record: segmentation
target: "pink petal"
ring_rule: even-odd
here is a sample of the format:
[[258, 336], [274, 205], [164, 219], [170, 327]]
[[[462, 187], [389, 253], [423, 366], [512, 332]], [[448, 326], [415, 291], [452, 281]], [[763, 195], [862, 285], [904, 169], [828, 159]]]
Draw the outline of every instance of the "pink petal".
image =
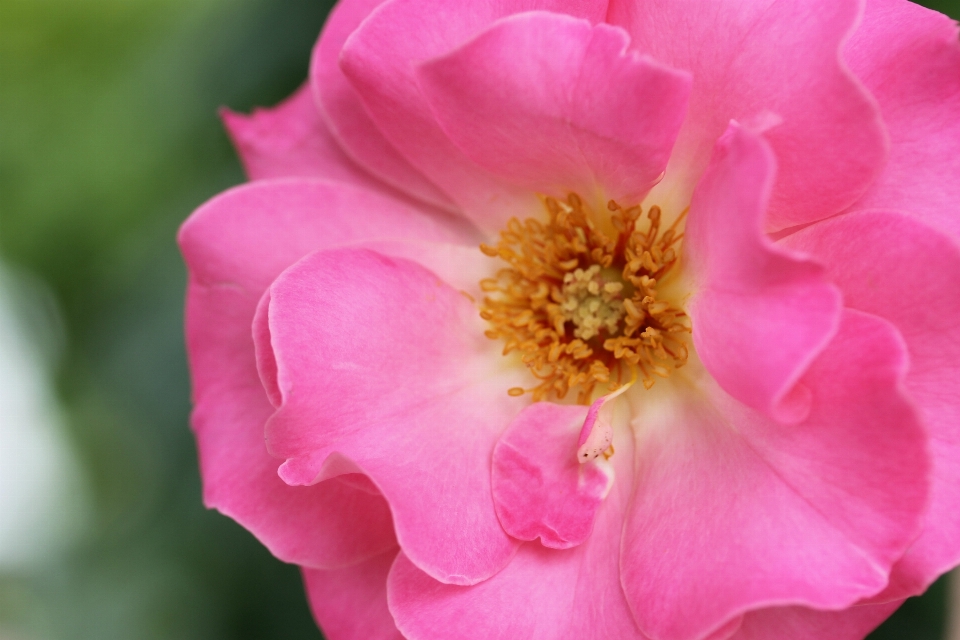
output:
[[240, 157], [250, 180], [290, 177], [316, 177], [327, 178], [377, 190], [385, 188], [381, 184], [347, 158], [324, 124], [314, 103], [308, 86], [303, 86], [283, 102], [271, 109], [256, 109], [248, 116], [223, 109], [221, 116]]
[[458, 290], [474, 301], [481, 300], [486, 295], [480, 287], [480, 281], [490, 277], [492, 261], [479, 250], [477, 244], [465, 245], [443, 242], [429, 242], [414, 240], [379, 240], [360, 243], [355, 246], [372, 250], [382, 254], [397, 258], [404, 258], [418, 263], [431, 271], [447, 284]]
[[948, 238], [905, 215], [891, 212], [860, 212], [819, 223], [783, 240], [784, 244], [810, 252], [825, 263], [831, 277], [843, 291], [846, 306], [883, 317], [898, 327], [908, 348], [912, 365], [905, 383], [912, 399], [917, 403], [931, 437], [933, 461], [933, 486], [925, 529], [896, 568], [887, 597], [898, 598], [921, 593], [939, 576], [960, 563], [960, 433], [960, 305], [960, 249]]
[[206, 284], [235, 284], [258, 300], [267, 287], [282, 271], [302, 257], [318, 249], [352, 244], [375, 239], [408, 239], [429, 241], [470, 242], [470, 235], [453, 221], [420, 209], [405, 202], [348, 185], [320, 180], [287, 179], [258, 182], [227, 190], [199, 208], [184, 225], [180, 237], [181, 247], [193, 272]]
[[534, 540], [539, 537], [544, 546], [557, 549], [566, 549], [582, 543], [590, 536], [596, 513], [613, 481], [612, 470], [594, 460], [582, 465], [577, 459], [577, 438], [587, 412], [585, 407], [541, 402], [529, 406], [515, 418], [494, 449], [492, 487], [499, 520], [508, 534], [522, 540]]
[[367, 114], [359, 98], [339, 67], [340, 52], [348, 37], [374, 9], [383, 4], [384, 0], [340, 0], [329, 14], [322, 33], [313, 51], [310, 73], [312, 92], [332, 136], [354, 161], [388, 184], [426, 202], [448, 209], [453, 206], [448, 197], [408, 163], [383, 136]]
[[688, 114], [661, 188], [654, 190], [659, 204], [682, 209], [710, 158], [711, 149], [732, 118], [745, 123], [777, 117], [782, 123], [769, 131], [768, 137], [783, 170], [772, 192], [768, 229], [779, 229], [831, 216], [854, 202], [880, 172], [887, 154], [884, 132], [875, 104], [840, 61], [840, 47], [858, 20], [859, 0], [753, 0], [746, 2], [704, 2], [700, 0], [611, 0], [608, 21], [624, 27], [631, 34], [633, 47], [670, 66], [691, 72], [694, 78]]
[[845, 56], [852, 69], [876, 98], [891, 138], [891, 155], [884, 171], [854, 208], [859, 209], [893, 209], [908, 212], [960, 240], [960, 215], [956, 212], [960, 198], [960, 44], [957, 24], [948, 17], [904, 0], [870, 0], [867, 4], [863, 22], [845, 48]]
[[842, 303], [837, 290], [825, 280], [823, 267], [774, 245], [761, 231], [774, 176], [775, 162], [772, 153], [762, 138], [732, 123], [693, 195], [683, 246], [696, 291], [688, 306], [693, 328], [693, 338], [699, 358], [724, 390], [747, 405], [786, 421], [801, 420], [808, 408], [809, 399], [796, 382], [835, 332]]
[[327, 640], [403, 640], [387, 607], [386, 590], [387, 575], [398, 551], [394, 548], [362, 563], [335, 570], [318, 570], [304, 569], [303, 576], [312, 612], [317, 623], [321, 628]]
[[249, 325], [256, 302], [234, 288], [201, 286], [194, 279], [191, 283], [187, 304], [188, 346], [195, 378], [195, 407], [191, 421], [197, 438], [206, 507], [215, 508], [246, 526], [281, 560], [310, 566], [333, 567], [361, 560], [396, 545], [389, 509], [383, 497], [362, 492], [336, 478], [311, 487], [289, 487], [276, 475], [279, 461], [269, 455], [263, 443], [263, 426], [273, 411], [257, 378]]
[[[492, 451], [498, 437], [525, 403], [506, 392], [517, 383], [504, 370], [500, 346], [487, 339], [477, 310], [468, 299], [421, 266], [404, 259], [392, 259], [365, 249], [318, 252], [285, 272], [271, 287], [269, 307], [269, 345], [276, 361], [278, 386], [284, 402], [266, 426], [268, 448], [286, 460], [279, 473], [291, 485], [309, 485], [336, 471], [325, 468], [332, 453], [347, 458], [371, 478], [390, 503], [400, 547], [423, 570], [441, 581], [468, 585], [487, 578], [507, 564], [517, 545], [501, 528], [494, 509], [490, 480]], [[514, 376], [528, 375], [518, 368]]]
[[689, 75], [669, 69], [635, 53], [626, 53], [629, 37], [621, 29], [549, 12], [533, 12], [505, 18], [457, 50], [419, 65], [417, 76], [421, 89], [443, 130], [469, 158], [498, 177], [535, 192], [564, 197], [572, 190], [586, 197], [597, 195], [602, 202], [612, 198], [628, 204], [637, 203], [662, 176], [686, 111], [690, 82]]
[[742, 625], [744, 617], [743, 616], [739, 616], [732, 619], [715, 631], [712, 632], [703, 638], [703, 640], [731, 640], [731, 638], [735, 638]]
[[371, 117], [385, 137], [417, 168], [451, 197], [482, 229], [499, 230], [511, 216], [528, 217], [539, 210], [539, 204], [530, 193], [507, 184], [480, 168], [466, 157], [443, 133], [416, 82], [415, 73], [416, 64], [443, 54], [460, 45], [498, 19], [519, 12], [535, 10], [552, 10], [596, 21], [602, 20], [606, 11], [606, 0], [585, 0], [574, 5], [564, 0], [483, 0], [453, 5], [447, 0], [393, 0], [381, 6], [348, 39], [341, 53], [341, 67], [359, 95]]
[[[580, 547], [564, 550], [547, 549], [536, 543], [523, 544], [510, 563], [500, 572], [486, 581], [472, 586], [447, 585], [436, 581], [420, 570], [401, 552], [388, 578], [388, 603], [400, 629], [410, 640], [470, 640], [490, 638], [544, 640], [566, 640], [572, 638], [607, 638], [621, 640], [644, 640], [632, 617], [621, 588], [618, 558], [623, 515], [633, 490], [630, 481], [616, 483], [599, 511], [592, 535]], [[633, 478], [633, 449], [630, 437], [615, 441], [617, 452], [611, 460], [619, 478]]]
[[929, 464], [924, 429], [901, 389], [907, 353], [894, 328], [881, 319], [847, 310], [837, 335], [801, 380], [813, 398], [810, 414], [800, 425], [783, 425], [741, 405], [704, 379], [700, 403], [689, 393], [682, 403], [642, 411], [634, 423], [639, 432], [638, 491], [625, 529], [622, 562], [624, 588], [642, 630], [659, 640], [693, 640], [749, 611], [775, 605], [795, 604], [827, 609], [842, 609], [885, 588], [891, 567], [918, 533], [927, 497]]
[[395, 544], [390, 513], [383, 498], [358, 489], [354, 477], [345, 476], [310, 487], [289, 487], [276, 474], [280, 462], [268, 454], [263, 442], [265, 421], [274, 412], [258, 377], [251, 326], [260, 295], [282, 270], [312, 250], [367, 238], [374, 234], [438, 239], [457, 236], [443, 225], [403, 205], [369, 193], [317, 181], [263, 181], [228, 191], [199, 208], [180, 230], [179, 241], [190, 272], [186, 319], [187, 345], [190, 358], [195, 406], [192, 421], [199, 448], [205, 503], [242, 523], [281, 559], [309, 566], [332, 567], [359, 560]]
[[732, 640], [862, 640], [899, 607], [902, 601], [898, 601], [879, 605], [858, 605], [839, 611], [817, 611], [801, 607], [776, 607], [753, 612], [746, 615], [739, 633], [733, 636]]

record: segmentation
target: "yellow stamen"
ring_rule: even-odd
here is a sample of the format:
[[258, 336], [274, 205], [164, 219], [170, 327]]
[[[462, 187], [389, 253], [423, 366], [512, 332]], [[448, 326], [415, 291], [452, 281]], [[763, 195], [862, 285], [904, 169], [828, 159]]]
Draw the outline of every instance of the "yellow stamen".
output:
[[660, 234], [661, 212], [655, 205], [647, 211], [645, 226], [641, 223], [642, 211], [639, 205], [625, 209], [611, 200], [603, 217], [590, 210], [575, 193], [564, 200], [544, 197], [548, 221], [510, 219], [496, 246], [480, 245], [484, 255], [504, 260], [508, 266], [479, 284], [487, 295], [481, 305], [481, 317], [491, 324], [486, 336], [505, 341], [504, 354], [520, 351], [522, 360], [540, 383], [531, 389], [512, 388], [509, 395], [532, 393], [534, 400], [564, 396], [576, 389], [578, 403], [590, 404], [596, 385], [622, 379], [624, 366], [636, 367], [643, 374], [643, 386], [649, 389], [654, 383], [654, 375], [665, 378], [687, 361], [686, 334], [690, 332], [688, 316], [670, 300], [658, 300], [658, 283], [673, 271], [679, 260], [680, 225], [686, 213], [679, 215], [665, 232]]

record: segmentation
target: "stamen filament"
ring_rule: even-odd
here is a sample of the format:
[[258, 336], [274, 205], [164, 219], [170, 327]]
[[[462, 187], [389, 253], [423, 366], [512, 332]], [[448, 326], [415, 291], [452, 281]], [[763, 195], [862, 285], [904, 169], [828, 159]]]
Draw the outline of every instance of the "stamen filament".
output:
[[679, 261], [679, 251], [673, 247], [680, 242], [685, 211], [661, 234], [662, 212], [655, 205], [646, 212], [646, 230], [638, 228], [644, 215], [640, 206], [625, 208], [610, 200], [603, 218], [589, 209], [575, 193], [564, 200], [544, 197], [548, 221], [510, 219], [496, 246], [482, 245], [483, 254], [504, 260], [509, 265], [479, 284], [486, 295], [481, 305], [481, 317], [491, 324], [486, 336], [505, 341], [504, 353], [521, 352], [523, 361], [540, 384], [529, 390], [536, 402], [552, 396], [560, 400], [576, 388], [578, 403], [590, 404], [597, 384], [607, 383], [624, 366], [639, 367], [645, 387], [650, 388], [655, 379], [683, 365], [688, 354], [682, 335], [690, 332], [688, 317], [671, 300], [658, 299], [658, 282], [669, 276]]

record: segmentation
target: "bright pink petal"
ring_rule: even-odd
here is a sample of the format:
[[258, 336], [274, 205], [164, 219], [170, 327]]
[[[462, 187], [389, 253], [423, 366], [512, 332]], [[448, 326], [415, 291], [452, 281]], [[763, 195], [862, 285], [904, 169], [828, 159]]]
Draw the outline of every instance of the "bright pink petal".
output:
[[632, 46], [665, 64], [691, 72], [694, 78], [689, 111], [661, 188], [655, 190], [660, 202], [682, 208], [709, 160], [713, 145], [732, 118], [744, 123], [781, 120], [781, 124], [770, 129], [767, 134], [782, 169], [772, 193], [768, 228], [774, 230], [820, 219], [837, 213], [855, 201], [879, 173], [886, 156], [886, 138], [875, 104], [840, 61], [840, 47], [858, 19], [860, 0], [755, 0], [747, 2], [704, 2], [700, 0], [611, 0], [609, 22], [625, 27], [632, 37]]
[[743, 621], [743, 616], [739, 616], [732, 619], [715, 631], [707, 635], [703, 640], [729, 640], [735, 637], [742, 625]]
[[398, 551], [394, 548], [362, 563], [335, 570], [304, 570], [303, 575], [312, 613], [326, 640], [405, 640], [397, 629], [387, 606], [386, 591], [387, 575]]
[[589, 198], [596, 194], [604, 204], [610, 197], [629, 204], [638, 202], [662, 176], [685, 113], [690, 84], [689, 75], [665, 67], [635, 53], [626, 53], [629, 37], [621, 29], [549, 12], [532, 12], [504, 19], [459, 49], [420, 65], [417, 76], [422, 90], [443, 130], [469, 158], [498, 177], [533, 191], [563, 197], [572, 191]]
[[733, 640], [862, 640], [899, 607], [902, 601], [898, 601], [879, 605], [858, 605], [839, 611], [817, 611], [801, 607], [775, 607], [750, 613], [745, 616], [740, 631], [730, 639]]
[[365, 192], [321, 181], [263, 181], [228, 191], [199, 208], [180, 230], [179, 241], [190, 272], [186, 319], [195, 408], [192, 420], [198, 443], [206, 504], [227, 514], [248, 528], [279, 558], [308, 566], [331, 567], [353, 562], [395, 544], [389, 509], [382, 498], [361, 490], [346, 476], [311, 487], [289, 487], [276, 475], [280, 461], [268, 454], [263, 442], [265, 421], [274, 412], [258, 376], [251, 326], [259, 298], [272, 280], [284, 269], [311, 250], [359, 241], [373, 236], [439, 239], [457, 236], [441, 224], [401, 204]]
[[325, 468], [332, 453], [348, 458], [372, 479], [390, 503], [400, 547], [422, 569], [444, 582], [470, 584], [487, 578], [508, 563], [518, 544], [505, 534], [496, 517], [491, 492], [491, 457], [496, 440], [525, 402], [506, 393], [516, 382], [503, 369], [500, 348], [483, 335], [483, 324], [476, 309], [467, 298], [421, 266], [404, 259], [392, 259], [371, 251], [355, 249], [315, 253], [291, 268], [270, 287], [269, 344], [275, 358], [282, 405], [266, 426], [269, 450], [286, 460], [279, 472], [290, 485], [309, 485], [335, 471]]
[[309, 177], [328, 178], [375, 190], [384, 189], [382, 185], [350, 160], [331, 136], [314, 103], [309, 88], [305, 85], [283, 102], [271, 109], [255, 109], [251, 115], [243, 115], [224, 109], [221, 116], [240, 157], [250, 180], [291, 177]]
[[540, 208], [532, 194], [499, 180], [470, 161], [443, 133], [416, 82], [415, 73], [416, 64], [443, 54], [460, 45], [500, 18], [523, 11], [551, 10], [589, 19], [594, 22], [603, 20], [606, 10], [606, 0], [587, 0], [573, 4], [563, 0], [487, 0], [452, 4], [447, 0], [391, 0], [375, 11], [347, 41], [342, 52], [341, 67], [355, 88], [373, 120], [384, 135], [411, 163], [452, 198], [481, 228], [498, 231], [511, 216], [529, 217]]
[[268, 454], [263, 442], [263, 426], [273, 411], [257, 376], [249, 325], [256, 302], [241, 291], [222, 286], [203, 286], [192, 280], [187, 304], [188, 346], [195, 375], [194, 395], [196, 404], [191, 421], [197, 438], [206, 507], [219, 510], [249, 528], [279, 559], [309, 566], [334, 567], [360, 560], [395, 545], [390, 512], [384, 498], [355, 489], [337, 478], [311, 487], [288, 487], [277, 475], [279, 461]]
[[842, 289], [846, 305], [887, 319], [899, 329], [910, 353], [911, 367], [905, 383], [912, 399], [917, 403], [931, 436], [933, 467], [932, 495], [924, 532], [897, 566], [887, 596], [895, 598], [922, 593], [938, 576], [960, 563], [960, 431], [960, 249], [946, 237], [904, 215], [890, 212], [863, 212], [823, 221], [783, 240], [784, 244], [812, 253], [826, 265], [831, 278]]
[[891, 155], [884, 171], [854, 208], [859, 209], [890, 209], [908, 212], [960, 240], [960, 110], [960, 43], [957, 24], [948, 17], [904, 0], [869, 0], [862, 23], [845, 48], [845, 59], [877, 100], [891, 139]]
[[408, 163], [383, 136], [367, 114], [359, 98], [339, 67], [340, 52], [348, 37], [374, 9], [385, 0], [340, 0], [329, 14], [322, 33], [313, 52], [310, 71], [312, 92], [332, 136], [352, 159], [386, 183], [415, 197], [443, 208], [451, 208], [452, 204], [447, 196]]
[[607, 638], [621, 640], [644, 640], [630, 613], [621, 588], [618, 558], [623, 517], [633, 489], [631, 484], [633, 447], [629, 437], [615, 441], [617, 452], [611, 460], [618, 477], [625, 481], [616, 483], [599, 511], [592, 536], [580, 546], [565, 550], [546, 549], [536, 542], [524, 544], [506, 567], [487, 581], [467, 587], [439, 583], [421, 571], [401, 552], [388, 578], [388, 602], [398, 626], [409, 640], [469, 640], [492, 638], [542, 640], [566, 640], [572, 638]]
[[539, 537], [544, 546], [557, 549], [566, 549], [582, 543], [590, 536], [596, 514], [613, 480], [611, 467], [595, 460], [581, 465], [576, 456], [578, 436], [588, 409], [584, 406], [537, 403], [528, 407], [516, 417], [494, 448], [492, 486], [498, 517], [506, 532], [515, 538], [532, 541]]
[[716, 152], [693, 196], [684, 241], [684, 250], [696, 291], [688, 306], [697, 354], [721, 387], [744, 404], [790, 422], [804, 418], [809, 398], [796, 383], [814, 357], [825, 346], [836, 329], [842, 305], [838, 291], [825, 280], [823, 267], [774, 245], [761, 231], [775, 172], [774, 156], [761, 137], [733, 124], [717, 146]]
[[907, 355], [896, 330], [882, 319], [848, 310], [835, 338], [801, 380], [810, 391], [812, 405], [808, 419], [797, 425], [784, 425], [751, 410], [702, 379], [700, 401], [690, 392], [671, 405], [642, 410], [634, 422], [638, 431], [638, 490], [625, 530], [622, 561], [624, 588], [642, 630], [659, 640], [690, 640], [716, 629], [738, 615], [763, 607], [792, 604], [828, 609], [845, 608], [884, 589], [890, 569], [918, 532], [926, 503], [929, 469], [926, 434], [901, 388]]

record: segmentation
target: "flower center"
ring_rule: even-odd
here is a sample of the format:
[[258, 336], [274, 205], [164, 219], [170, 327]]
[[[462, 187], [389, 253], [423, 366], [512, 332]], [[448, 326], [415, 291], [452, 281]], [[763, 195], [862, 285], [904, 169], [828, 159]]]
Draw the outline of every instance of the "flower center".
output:
[[612, 335], [619, 332], [621, 320], [625, 312], [621, 294], [624, 288], [623, 282], [617, 277], [615, 272], [602, 274], [600, 265], [594, 264], [586, 270], [579, 268], [564, 275], [560, 307], [564, 318], [574, 324], [573, 335], [586, 341], [603, 332]]
[[677, 270], [683, 214], [661, 233], [661, 211], [653, 205], [644, 216], [640, 206], [625, 209], [612, 200], [608, 204], [609, 213], [601, 216], [589, 209], [575, 193], [562, 200], [544, 197], [548, 221], [511, 219], [496, 246], [480, 245], [484, 253], [508, 263], [493, 277], [479, 283], [487, 295], [481, 304], [481, 316], [491, 324], [485, 335], [505, 342], [504, 355], [516, 351], [539, 383], [530, 389], [512, 388], [511, 396], [531, 392], [535, 402], [552, 396], [561, 399], [576, 389], [578, 403], [589, 404], [598, 384], [608, 384], [612, 390], [630, 376], [630, 369], [638, 369], [645, 388], [653, 387], [655, 376], [665, 377], [685, 363], [689, 354], [685, 336], [690, 333], [689, 319], [677, 303], [657, 298], [663, 283]]

